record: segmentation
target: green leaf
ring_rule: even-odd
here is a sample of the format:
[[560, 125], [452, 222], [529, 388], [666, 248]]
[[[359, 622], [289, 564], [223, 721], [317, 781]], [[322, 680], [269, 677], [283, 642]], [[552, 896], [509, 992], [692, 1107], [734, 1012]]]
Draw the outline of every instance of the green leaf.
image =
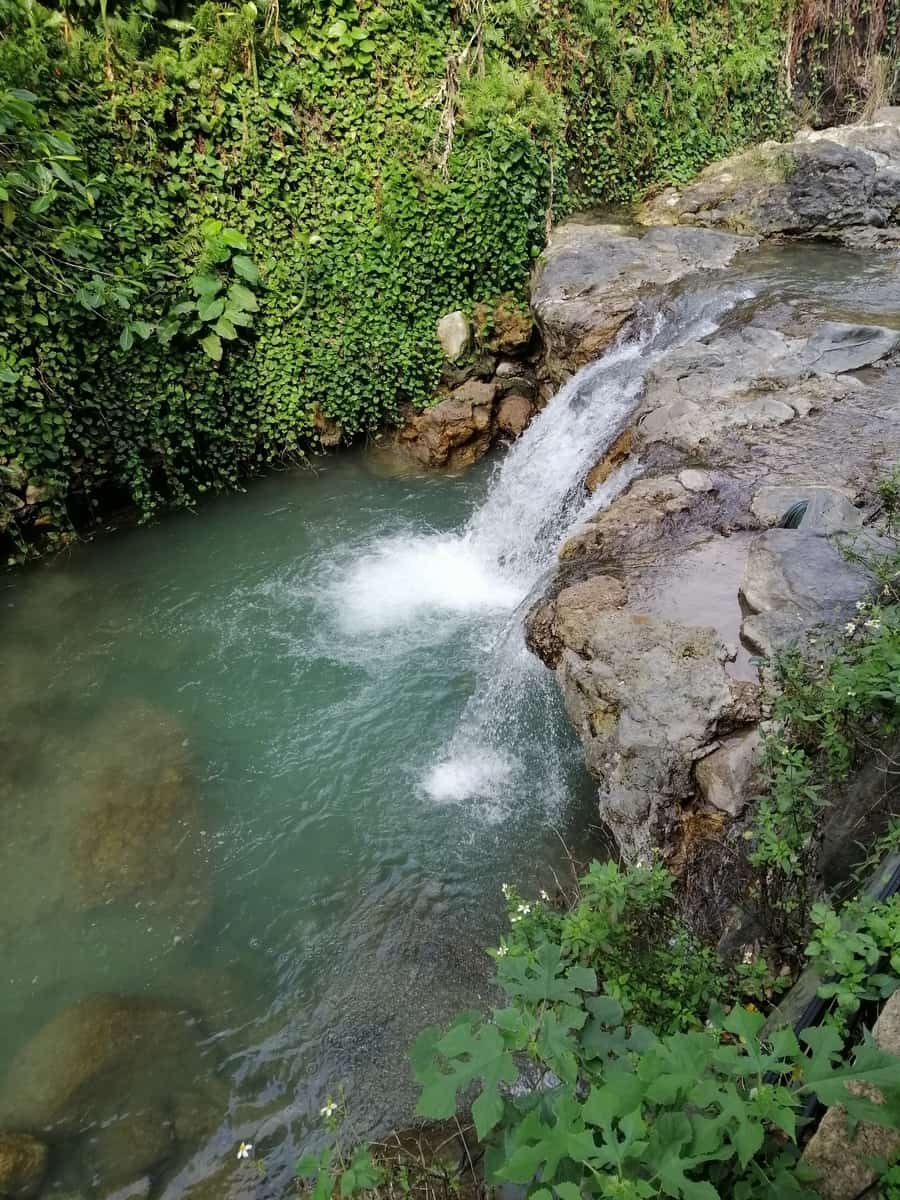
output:
[[202, 275], [195, 275], [191, 278], [190, 283], [192, 289], [196, 294], [205, 298], [211, 297], [220, 291], [223, 286], [223, 280], [217, 275], [206, 274]]
[[13, 384], [17, 382], [19, 378], [19, 373], [7, 367], [0, 367], [0, 381], [9, 384]]
[[233, 282], [228, 289], [228, 298], [232, 305], [239, 309], [249, 312], [254, 312], [258, 310], [259, 304], [257, 297], [250, 289], [239, 283]]
[[533, 964], [521, 956], [509, 957], [499, 961], [498, 981], [505, 992], [511, 997], [533, 1002], [557, 1002], [576, 1007], [582, 1006], [583, 998], [579, 995], [579, 991], [595, 992], [597, 984], [595, 973], [586, 968], [576, 966], [564, 970], [561, 951], [558, 945], [545, 942], [539, 948], [536, 955], [537, 965]]
[[135, 333], [143, 340], [147, 340], [153, 332], [153, 327], [150, 323], [140, 320], [132, 322], [132, 327]]
[[[416, 1110], [417, 1115], [437, 1119], [448, 1119], [456, 1110], [458, 1092], [476, 1081], [481, 1080], [482, 1090], [471, 1108], [478, 1138], [485, 1138], [503, 1114], [503, 1102], [499, 1091], [500, 1083], [513, 1083], [518, 1077], [518, 1070], [500, 1031], [493, 1024], [482, 1024], [477, 1028], [471, 1020], [458, 1021], [436, 1040], [432, 1041], [432, 1031], [426, 1031], [426, 1041], [418, 1038], [413, 1057], [414, 1070], [422, 1088]], [[425, 1048], [430, 1044], [432, 1048], [432, 1060], [426, 1060]]]
[[225, 309], [225, 303], [223, 299], [219, 298], [199, 302], [197, 307], [198, 315], [203, 322], [210, 322], [214, 321], [221, 316]]
[[119, 344], [122, 350], [127, 352], [132, 348], [134, 341], [134, 336], [133, 331], [130, 325], [126, 325], [122, 330], [119, 337]]
[[237, 274], [250, 283], [257, 283], [260, 279], [259, 273], [251, 258], [243, 255], [237, 255], [232, 260], [232, 266]]
[[372, 1190], [378, 1187], [382, 1180], [384, 1173], [374, 1164], [371, 1153], [368, 1148], [360, 1147], [354, 1153], [350, 1163], [341, 1174], [340, 1195], [345, 1198], [361, 1191]]
[[208, 356], [215, 362], [220, 362], [223, 354], [223, 347], [220, 339], [214, 332], [200, 340], [200, 344]]
[[220, 235], [221, 240], [227, 247], [244, 250], [247, 250], [247, 242], [243, 235], [238, 231], [230, 228], [224, 228]]
[[234, 340], [237, 336], [237, 331], [234, 325], [225, 316], [221, 316], [214, 326], [214, 332], [226, 340]]

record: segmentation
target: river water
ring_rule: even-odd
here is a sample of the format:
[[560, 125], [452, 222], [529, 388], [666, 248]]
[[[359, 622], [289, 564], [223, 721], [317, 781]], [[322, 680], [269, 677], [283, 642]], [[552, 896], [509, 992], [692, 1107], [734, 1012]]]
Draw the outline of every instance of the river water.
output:
[[[364, 1137], [408, 1116], [414, 1095], [404, 1052], [418, 1029], [488, 999], [486, 945], [495, 944], [504, 924], [500, 885], [508, 880], [530, 895], [551, 884], [562, 838], [576, 845], [591, 817], [591, 790], [550, 674], [523, 649], [520, 621], [561, 540], [588, 505], [581, 480], [627, 417], [648, 366], [670, 347], [710, 332], [730, 309], [762, 291], [834, 311], [838, 291], [854, 316], [888, 312], [889, 283], [846, 252], [760, 255], [744, 277], [715, 277], [645, 316], [629, 336], [560, 392], [512, 449], [457, 477], [390, 474], [360, 450], [256, 481], [245, 495], [221, 498], [147, 528], [110, 533], [55, 560], [0, 579], [0, 755], [3, 986], [0, 990], [0, 1129], [39, 1128], [54, 1144], [48, 1195], [91, 1200], [146, 1178], [154, 1196], [280, 1195], [297, 1151], [321, 1134], [320, 1106], [342, 1094], [352, 1132]], [[238, 1141], [252, 1141], [264, 1171], [235, 1162]], [[607, 499], [639, 468], [633, 463], [607, 484]]]

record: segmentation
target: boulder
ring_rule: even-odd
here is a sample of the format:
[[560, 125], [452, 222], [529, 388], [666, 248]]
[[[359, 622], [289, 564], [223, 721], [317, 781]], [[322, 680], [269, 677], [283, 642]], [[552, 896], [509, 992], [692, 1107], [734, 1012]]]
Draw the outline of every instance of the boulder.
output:
[[339, 424], [324, 413], [320, 405], [316, 404], [313, 413], [313, 424], [322, 447], [331, 448], [338, 446], [341, 442], [343, 435], [343, 431]]
[[457, 360], [468, 350], [470, 339], [470, 329], [468, 320], [462, 310], [456, 310], [441, 317], [436, 326], [437, 338], [446, 359], [452, 362]]
[[577, 630], [565, 630], [576, 646], [567, 642], [559, 656], [557, 670], [568, 715], [583, 742], [588, 769], [599, 781], [599, 814], [610, 828], [626, 861], [648, 856], [655, 846], [666, 845], [680, 805], [694, 795], [693, 763], [701, 749], [715, 739], [719, 724], [733, 716], [734, 698], [724, 667], [729, 654], [714, 629], [689, 626], [626, 610], [598, 612], [584, 621]]
[[[511, 298], [505, 297], [496, 304], [491, 312], [483, 312], [482, 319], [490, 328], [485, 344], [490, 351], [515, 358], [526, 354], [531, 344], [534, 330], [533, 318], [529, 312], [517, 306]], [[476, 310], [476, 322], [479, 315]]]
[[695, 768], [695, 776], [700, 794], [707, 804], [733, 817], [738, 817], [756, 793], [756, 782], [763, 749], [763, 742], [759, 731], [755, 728], [724, 740], [719, 747], [698, 761]]
[[448, 398], [414, 415], [398, 433], [398, 446], [423, 466], [434, 468], [460, 469], [470, 465], [486, 453], [492, 441], [495, 385], [473, 379], [455, 389]]
[[796, 527], [813, 530], [828, 534], [854, 530], [862, 528], [863, 518], [861, 511], [855, 507], [845, 493], [836, 488], [824, 485], [810, 484], [785, 485], [764, 486], [754, 494], [751, 504], [751, 512], [762, 526], [771, 526], [780, 524], [790, 510], [801, 504], [805, 504], [806, 508]]
[[765, 531], [754, 538], [748, 554], [740, 595], [748, 615], [742, 623], [741, 637], [751, 648], [769, 657], [778, 646], [795, 641], [819, 625], [833, 626], [844, 623], [856, 615], [856, 602], [866, 596], [871, 578], [862, 566], [847, 561], [837, 546], [828, 538], [814, 530], [776, 528]]
[[683, 190], [669, 189], [645, 205], [638, 219], [647, 224], [672, 223], [728, 229], [741, 234], [840, 237], [852, 241], [860, 230], [881, 230], [897, 224], [900, 213], [900, 123], [890, 110], [882, 110], [881, 119], [869, 123], [801, 133], [789, 143], [767, 142], [712, 165]]
[[28, 1200], [38, 1192], [45, 1176], [48, 1162], [48, 1147], [41, 1141], [27, 1134], [10, 1132], [0, 1133], [0, 1196], [12, 1200]]
[[[804, 1162], [816, 1172], [815, 1189], [823, 1200], [854, 1200], [868, 1194], [878, 1175], [870, 1163], [878, 1159], [892, 1161], [900, 1148], [900, 1131], [865, 1121], [859, 1123], [853, 1136], [849, 1135], [846, 1110], [839, 1104], [828, 1109], [802, 1155]], [[887, 1001], [873, 1028], [874, 1037], [881, 1049], [900, 1057], [900, 991], [896, 991]], [[877, 1089], [867, 1085], [851, 1084], [850, 1089], [879, 1105], [885, 1098]]]
[[89, 997], [64, 1009], [37, 1033], [13, 1059], [0, 1098], [0, 1121], [36, 1133], [66, 1138], [86, 1131], [98, 1122], [109, 1125], [123, 1118], [119, 1110], [123, 1096], [143, 1111], [168, 1110], [177, 1094], [199, 1086], [213, 1074], [213, 1065], [203, 1044], [203, 1033], [193, 1015], [173, 1006], [137, 998], [109, 995]]
[[688, 510], [697, 500], [697, 494], [689, 492], [674, 476], [659, 476], [636, 479], [618, 496], [613, 504], [595, 514], [582, 529], [573, 534], [561, 547], [558, 555], [563, 562], [587, 555], [615, 556], [626, 542], [632, 548], [657, 536], [665, 519]]
[[72, 849], [73, 903], [81, 907], [139, 903], [146, 914], [166, 914], [182, 932], [195, 929], [209, 909], [208, 869], [201, 834], [203, 819], [184, 732], [166, 713], [138, 703], [97, 721], [88, 734], [86, 746], [73, 759], [71, 771], [75, 794], [72, 809], [77, 815]]
[[557, 385], [607, 348], [623, 324], [634, 314], [641, 298], [649, 289], [665, 285], [697, 270], [724, 267], [738, 253], [755, 245], [752, 240], [701, 230], [655, 228], [643, 234], [622, 226], [584, 223], [574, 220], [557, 225], [537, 266], [532, 280], [531, 305], [543, 337], [546, 373]]
[[530, 422], [533, 410], [531, 402], [524, 396], [514, 393], [505, 396], [500, 402], [497, 412], [497, 426], [500, 431], [509, 437], [514, 438], [520, 436]]
[[160, 1106], [142, 1111], [131, 1112], [90, 1132], [83, 1140], [79, 1148], [79, 1155], [89, 1175], [100, 1182], [104, 1188], [117, 1188], [136, 1180], [164, 1163], [176, 1149], [172, 1125], [165, 1112]]

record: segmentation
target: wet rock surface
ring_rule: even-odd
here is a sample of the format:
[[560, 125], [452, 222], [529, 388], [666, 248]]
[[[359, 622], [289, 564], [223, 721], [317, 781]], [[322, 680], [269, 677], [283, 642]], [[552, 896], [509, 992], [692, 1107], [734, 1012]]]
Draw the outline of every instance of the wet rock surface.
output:
[[25, 1133], [0, 1132], [0, 1195], [11, 1200], [29, 1200], [38, 1193], [46, 1173], [49, 1154], [47, 1144]]
[[675, 223], [722, 228], [744, 234], [803, 236], [827, 236], [863, 244], [895, 237], [900, 216], [900, 120], [895, 109], [883, 109], [868, 123], [798, 134], [791, 143], [768, 142], [708, 167], [697, 180], [682, 190], [668, 189], [645, 206], [641, 217], [646, 224]]
[[647, 293], [699, 270], [721, 268], [755, 244], [752, 240], [705, 230], [657, 228], [644, 233], [625, 226], [582, 223], [574, 219], [557, 226], [540, 260], [532, 280], [531, 304], [544, 341], [544, 371], [555, 386], [606, 349]]

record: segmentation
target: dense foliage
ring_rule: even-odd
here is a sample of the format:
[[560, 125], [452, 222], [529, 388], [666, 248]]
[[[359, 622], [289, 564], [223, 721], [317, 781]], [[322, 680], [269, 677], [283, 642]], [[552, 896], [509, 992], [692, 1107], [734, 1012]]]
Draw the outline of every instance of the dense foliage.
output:
[[[488, 1016], [464, 1013], [446, 1031], [431, 1029], [419, 1036], [411, 1055], [420, 1088], [419, 1115], [436, 1119], [449, 1118], [464, 1099], [472, 1100], [472, 1119], [485, 1147], [486, 1182], [525, 1187], [530, 1200], [583, 1200], [591, 1196], [636, 1200], [654, 1197], [699, 1200], [770, 1198], [816, 1194], [812, 1173], [799, 1160], [797, 1144], [806, 1099], [815, 1094], [824, 1104], [845, 1103], [852, 1119], [867, 1119], [896, 1128], [900, 1122], [900, 1060], [882, 1052], [870, 1038], [849, 1052], [836, 1025], [765, 1032], [763, 1014], [741, 1003], [731, 980], [727, 1012], [710, 991], [714, 978], [707, 965], [695, 968], [671, 900], [671, 883], [661, 866], [620, 869], [595, 864], [581, 880], [571, 907], [549, 899], [523, 901], [509, 890], [510, 935], [495, 952], [498, 985], [506, 1002]], [[316, 1200], [328, 1200], [339, 1181], [340, 1195], [403, 1193], [363, 1148], [345, 1156], [337, 1145], [303, 1157], [297, 1167]], [[655, 944], [655, 958], [644, 958], [625, 989], [620, 985], [617, 942], [630, 935]], [[671, 972], [696, 970], [692, 985], [675, 984], [684, 1007], [677, 1012], [656, 1007], [656, 991], [664, 991]], [[879, 1085], [887, 1099], [882, 1107], [846, 1087], [852, 1081]], [[716, 984], [729, 988], [722, 969]]]
[[160, 502], [188, 503], [206, 490], [236, 485], [249, 471], [302, 454], [327, 418], [351, 435], [389, 420], [403, 401], [422, 406], [433, 397], [441, 369], [434, 320], [445, 311], [521, 290], [553, 217], [583, 200], [627, 200], [655, 181], [686, 178], [708, 159], [776, 128], [781, 120], [779, 0], [628, 0], [582, 0], [571, 7], [544, 0], [334, 0], [240, 5], [213, 0], [175, 16], [105, 3], [58, 10], [27, 0], [3, 0], [0, 12], [0, 157], [4, 234], [0, 265], [0, 464], [10, 485], [31, 484], [27, 508], [21, 486], [4, 517], [15, 540], [37, 525], [58, 534], [98, 503], [130, 502], [149, 515]]

